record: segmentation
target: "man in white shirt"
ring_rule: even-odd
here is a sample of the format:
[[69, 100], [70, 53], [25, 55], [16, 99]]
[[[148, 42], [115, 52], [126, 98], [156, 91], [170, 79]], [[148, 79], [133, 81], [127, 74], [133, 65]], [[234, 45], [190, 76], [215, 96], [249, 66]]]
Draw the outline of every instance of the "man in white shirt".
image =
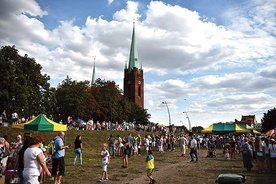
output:
[[187, 140], [183, 134], [181, 134], [178, 140], [179, 140], [180, 147], [181, 151], [181, 157], [184, 157], [186, 152], [186, 146]]
[[190, 151], [191, 161], [189, 162], [193, 162], [194, 160], [193, 153], [195, 155], [196, 161], [195, 162], [199, 161], [198, 160], [197, 147], [197, 142], [194, 135], [191, 136], [190, 147]]

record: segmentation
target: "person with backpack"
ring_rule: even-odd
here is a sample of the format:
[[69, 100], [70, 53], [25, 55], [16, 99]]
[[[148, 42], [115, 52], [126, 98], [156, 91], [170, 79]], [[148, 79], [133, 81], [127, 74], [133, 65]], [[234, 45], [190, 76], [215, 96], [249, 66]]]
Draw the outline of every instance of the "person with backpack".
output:
[[[65, 149], [68, 149], [69, 147], [68, 145], [64, 145], [64, 141], [65, 133], [61, 131], [54, 139], [54, 145], [55, 151], [52, 156], [52, 175], [54, 178], [54, 184], [60, 184], [61, 182], [62, 177], [65, 173], [65, 158], [64, 160], [65, 154]], [[57, 171], [59, 171], [58, 174], [57, 176]]]

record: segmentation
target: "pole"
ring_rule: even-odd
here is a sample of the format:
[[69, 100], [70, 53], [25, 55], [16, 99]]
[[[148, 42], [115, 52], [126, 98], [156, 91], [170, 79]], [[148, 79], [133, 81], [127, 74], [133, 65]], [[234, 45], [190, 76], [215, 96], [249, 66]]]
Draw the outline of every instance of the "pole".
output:
[[171, 126], [171, 118], [169, 109], [166, 101], [165, 101], [161, 103], [164, 104], [165, 104], [168, 112], [169, 122], [169, 126]]
[[188, 115], [187, 112], [182, 112], [186, 114], [186, 118], [188, 119], [189, 127], [189, 131], [191, 131], [191, 123]]

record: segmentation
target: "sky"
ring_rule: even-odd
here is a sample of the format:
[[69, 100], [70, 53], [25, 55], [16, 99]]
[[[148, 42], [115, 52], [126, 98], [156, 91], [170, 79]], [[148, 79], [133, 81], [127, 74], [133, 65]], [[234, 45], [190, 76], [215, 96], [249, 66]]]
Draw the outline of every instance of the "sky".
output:
[[[15, 45], [22, 57], [26, 54], [42, 66], [42, 73], [50, 76], [50, 84], [56, 88], [68, 75], [72, 80], [81, 81], [87, 80], [91, 81], [94, 61], [96, 68], [96, 79], [115, 81], [122, 90], [125, 64], [129, 58], [133, 21], [135, 20], [136, 41], [138, 50], [139, 59], [144, 71], [144, 83], [145, 107], [151, 115], [151, 122], [169, 125], [169, 116], [173, 125], [184, 125], [189, 128], [189, 119], [191, 126], [199, 126], [206, 128], [216, 122], [230, 122], [236, 119], [241, 120], [241, 115], [255, 115], [259, 124], [265, 112], [276, 107], [276, 66], [275, 62], [276, 42], [276, 1], [272, 0], [167, 0], [160, 1], [140, 0], [133, 1], [123, 0], [27, 0], [0, 0], [0, 46]], [[166, 105], [161, 102], [166, 102], [169, 110], [168, 114]]]

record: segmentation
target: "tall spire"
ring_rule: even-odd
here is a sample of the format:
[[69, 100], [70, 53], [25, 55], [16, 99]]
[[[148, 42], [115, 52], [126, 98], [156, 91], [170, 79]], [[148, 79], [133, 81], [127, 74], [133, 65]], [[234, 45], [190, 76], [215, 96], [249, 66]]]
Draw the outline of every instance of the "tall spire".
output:
[[135, 66], [138, 70], [139, 69], [139, 65], [138, 54], [136, 42], [135, 31], [135, 21], [133, 21], [133, 30], [131, 44], [130, 54], [129, 61], [128, 70], [130, 70], [134, 68]]
[[95, 83], [95, 57], [94, 59], [94, 63], [92, 76], [91, 85], [92, 87]]

